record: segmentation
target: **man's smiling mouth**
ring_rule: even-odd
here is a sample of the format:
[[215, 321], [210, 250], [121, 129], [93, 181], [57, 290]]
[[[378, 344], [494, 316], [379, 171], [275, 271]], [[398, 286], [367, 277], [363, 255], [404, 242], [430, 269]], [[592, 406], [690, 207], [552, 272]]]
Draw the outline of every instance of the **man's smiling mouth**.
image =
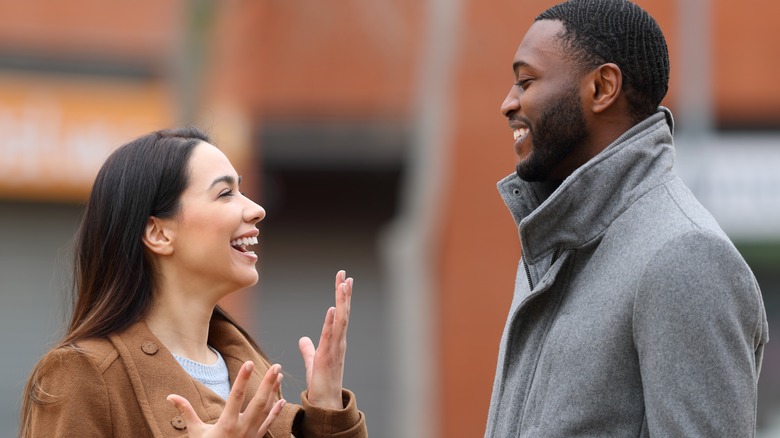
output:
[[514, 140], [519, 140], [517, 139], [523, 138], [528, 134], [529, 130], [528, 128], [519, 128], [513, 130], [513, 134]]

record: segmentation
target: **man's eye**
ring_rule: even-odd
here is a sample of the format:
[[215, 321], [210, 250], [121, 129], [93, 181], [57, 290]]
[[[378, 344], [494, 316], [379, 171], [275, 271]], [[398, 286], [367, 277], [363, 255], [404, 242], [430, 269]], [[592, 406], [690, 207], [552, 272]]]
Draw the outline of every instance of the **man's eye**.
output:
[[515, 86], [519, 87], [525, 90], [526, 89], [527, 89], [530, 84], [531, 80], [529, 79], [524, 79], [522, 80], [518, 80], [515, 84]]

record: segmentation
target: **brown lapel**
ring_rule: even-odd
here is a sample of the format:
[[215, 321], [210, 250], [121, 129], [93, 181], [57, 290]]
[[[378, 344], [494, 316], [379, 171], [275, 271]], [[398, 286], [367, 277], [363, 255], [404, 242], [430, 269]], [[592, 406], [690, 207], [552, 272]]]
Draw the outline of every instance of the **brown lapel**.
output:
[[191, 378], [175, 359], [168, 349], [153, 335], [144, 322], [139, 322], [119, 334], [109, 335], [110, 340], [117, 350], [124, 365], [147, 424], [155, 437], [168, 437], [181, 436], [184, 432], [174, 426], [179, 416], [178, 410], [165, 399], [170, 393], [175, 393], [185, 398], [190, 402], [198, 416], [205, 422], [215, 423], [224, 406], [224, 400], [203, 385]]
[[[160, 438], [182, 436], [186, 431], [175, 427], [182, 424], [177, 409], [165, 399], [169, 394], [174, 393], [186, 398], [202, 421], [214, 424], [225, 407], [225, 401], [205, 386], [190, 377], [160, 340], [155, 337], [144, 322], [138, 322], [123, 332], [109, 336], [125, 367], [143, 415], [154, 436]], [[218, 350], [227, 364], [231, 386], [241, 366], [246, 360], [252, 360], [255, 366], [246, 391], [247, 396], [241, 409], [245, 409], [270, 366], [251, 346], [235, 326], [225, 321], [212, 320], [209, 335], [209, 344]], [[273, 436], [290, 436], [282, 431], [289, 431], [300, 406], [287, 405], [272, 427]]]

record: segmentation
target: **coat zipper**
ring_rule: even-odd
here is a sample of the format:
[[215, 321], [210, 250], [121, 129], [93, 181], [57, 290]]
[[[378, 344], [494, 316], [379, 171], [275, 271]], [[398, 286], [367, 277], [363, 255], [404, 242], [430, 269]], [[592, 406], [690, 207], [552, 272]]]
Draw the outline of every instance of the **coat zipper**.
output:
[[[533, 291], [534, 287], [531, 277], [530, 269], [525, 260], [525, 256], [522, 259], [523, 264], [526, 274], [529, 286], [529, 291]], [[558, 249], [556, 248], [553, 253], [550, 264], [548, 268], [551, 268], [557, 259], [558, 255]]]
[[533, 291], [533, 284], [531, 278], [530, 270], [525, 260], [525, 257], [522, 258], [523, 265], [525, 269], [526, 274], [529, 286], [529, 291]]

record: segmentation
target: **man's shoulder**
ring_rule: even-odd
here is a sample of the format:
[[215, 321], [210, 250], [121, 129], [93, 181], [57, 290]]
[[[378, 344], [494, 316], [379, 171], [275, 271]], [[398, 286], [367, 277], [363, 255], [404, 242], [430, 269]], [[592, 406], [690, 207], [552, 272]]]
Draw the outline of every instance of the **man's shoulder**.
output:
[[675, 240], [681, 235], [695, 230], [721, 240], [729, 240], [715, 219], [709, 212], [697, 199], [690, 190], [679, 178], [675, 177], [649, 191], [627, 207], [621, 216], [613, 224], [616, 229], [625, 232], [652, 234], [656, 241]]
[[678, 178], [676, 178], [664, 185], [665, 190], [669, 198], [674, 204], [671, 208], [685, 216], [685, 220], [698, 229], [716, 234], [722, 238], [728, 240], [717, 222], [711, 214], [699, 201], [688, 187]]
[[644, 265], [640, 281], [641, 289], [655, 297], [650, 301], [658, 302], [665, 299], [676, 306], [692, 305], [702, 309], [709, 309], [706, 313], [714, 316], [720, 311], [740, 311], [751, 318], [762, 312], [755, 312], [763, 307], [760, 289], [750, 268], [742, 256], [730, 240], [723, 234], [704, 228], [692, 228], [686, 232], [681, 233], [670, 239], [665, 239]]
[[620, 263], [637, 274], [643, 271], [652, 270], [652, 265], [661, 270], [670, 268], [675, 264], [694, 269], [705, 263], [721, 263], [732, 272], [739, 272], [751, 277], [750, 270], [735, 246], [710, 213], [698, 201], [688, 188], [679, 179], [675, 178], [653, 189], [633, 203], [608, 227], [602, 246], [622, 254], [631, 253], [631, 258]]
[[692, 265], [703, 264], [711, 265], [721, 263], [728, 263], [730, 267], [743, 269], [749, 272], [749, 268], [741, 255], [729, 238], [720, 229], [714, 230], [710, 228], [693, 226], [686, 231], [678, 233], [672, 238], [666, 238], [656, 253], [655, 260], [659, 261], [666, 260], [670, 263], [685, 262]]

